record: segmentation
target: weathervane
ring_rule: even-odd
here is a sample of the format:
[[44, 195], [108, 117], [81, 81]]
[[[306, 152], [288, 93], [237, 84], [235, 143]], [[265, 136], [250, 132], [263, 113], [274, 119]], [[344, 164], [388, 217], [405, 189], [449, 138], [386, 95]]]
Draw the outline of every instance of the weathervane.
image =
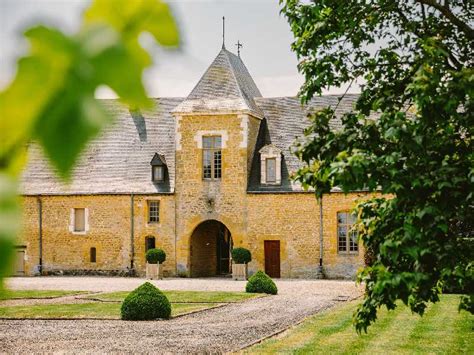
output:
[[223, 23], [222, 35], [223, 39], [222, 48], [225, 49], [225, 18], [223, 15], [222, 19]]
[[243, 46], [243, 44], [238, 40], [237, 44], [235, 44], [237, 47], [237, 51], [239, 58], [240, 56], [240, 48], [244, 47]]

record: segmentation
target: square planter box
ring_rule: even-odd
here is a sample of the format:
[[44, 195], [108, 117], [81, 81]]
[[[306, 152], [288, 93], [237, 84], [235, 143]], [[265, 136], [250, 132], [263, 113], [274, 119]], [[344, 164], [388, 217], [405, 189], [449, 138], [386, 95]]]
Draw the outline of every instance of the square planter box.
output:
[[151, 264], [147, 263], [146, 266], [146, 278], [151, 280], [162, 279], [163, 277], [163, 266], [160, 264]]
[[233, 264], [232, 267], [232, 278], [235, 280], [239, 280], [243, 281], [247, 280], [248, 276], [248, 265], [246, 264]]

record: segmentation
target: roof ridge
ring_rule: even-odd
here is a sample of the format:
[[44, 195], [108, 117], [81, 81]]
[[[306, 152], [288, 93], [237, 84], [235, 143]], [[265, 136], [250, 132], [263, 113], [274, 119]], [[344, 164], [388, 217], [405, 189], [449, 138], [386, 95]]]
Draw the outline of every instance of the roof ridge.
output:
[[226, 58], [231, 69], [231, 72], [233, 76], [239, 92], [241, 97], [246, 101], [244, 95], [242, 88], [241, 88], [238, 80], [235, 73], [235, 69], [230, 60], [228, 53], [230, 53], [224, 46], [223, 49], [222, 49], [226, 55]]

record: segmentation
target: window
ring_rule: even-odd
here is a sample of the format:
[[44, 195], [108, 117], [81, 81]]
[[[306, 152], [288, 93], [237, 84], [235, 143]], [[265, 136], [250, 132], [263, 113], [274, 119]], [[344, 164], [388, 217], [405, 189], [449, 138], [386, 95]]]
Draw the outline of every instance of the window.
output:
[[357, 231], [353, 229], [355, 221], [355, 216], [347, 212], [338, 212], [337, 215], [338, 241], [338, 251], [341, 253], [358, 253], [358, 238]]
[[88, 208], [71, 208], [70, 211], [69, 226], [68, 228], [70, 233], [80, 235], [86, 235], [89, 230], [89, 221], [88, 223], [89, 216], [89, 212]]
[[149, 236], [145, 238], [145, 252], [146, 252], [151, 249], [154, 249], [155, 247], [155, 237]]
[[93, 247], [91, 248], [90, 249], [90, 262], [92, 263], [96, 263], [96, 249], [97, 248]]
[[86, 223], [85, 218], [85, 209], [83, 208], [75, 208], [74, 211], [74, 232], [85, 232], [85, 227]]
[[158, 223], [159, 221], [159, 201], [148, 201], [148, 223]]
[[151, 178], [154, 183], [161, 183], [165, 181], [166, 175], [166, 163], [165, 156], [157, 153], [155, 153], [150, 163], [151, 167]]
[[276, 158], [267, 158], [266, 160], [265, 158], [266, 166], [266, 182], [269, 183], [275, 183], [276, 181]]
[[213, 180], [220, 179], [222, 171], [222, 164], [221, 141], [221, 136], [202, 136], [203, 142], [203, 178]]
[[260, 174], [260, 181], [262, 185], [281, 185], [282, 175], [281, 177], [282, 156], [282, 152], [279, 148], [272, 144], [267, 144], [259, 150], [261, 167]]
[[162, 166], [153, 166], [153, 181], [158, 182], [163, 182], [164, 180], [164, 167]]

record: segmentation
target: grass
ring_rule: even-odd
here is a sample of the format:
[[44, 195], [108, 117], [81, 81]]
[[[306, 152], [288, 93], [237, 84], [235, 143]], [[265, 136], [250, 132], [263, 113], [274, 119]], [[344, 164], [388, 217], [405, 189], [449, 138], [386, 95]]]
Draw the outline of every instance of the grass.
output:
[[[91, 301], [86, 303], [64, 304], [42, 304], [23, 306], [24, 305], [6, 306], [0, 306], [0, 318], [30, 319], [39, 318], [108, 318], [119, 319], [121, 303], [129, 293], [128, 291], [107, 293], [85, 296]], [[195, 311], [210, 308], [222, 304], [242, 301], [251, 298], [259, 297], [262, 295], [239, 292], [212, 292], [190, 291], [164, 291], [172, 305], [172, 316], [176, 316]], [[31, 290], [27, 291], [6, 291], [3, 295], [4, 299], [49, 298], [84, 293], [79, 291], [48, 291]], [[97, 299], [106, 302], [96, 302]]]
[[246, 350], [250, 353], [284, 353], [305, 354], [309, 353], [366, 354], [390, 353], [395, 354], [414, 354], [437, 353], [450, 354], [467, 353], [474, 354], [474, 316], [466, 312], [458, 312], [459, 295], [443, 295], [440, 302], [429, 307], [423, 317], [413, 314], [403, 305], [392, 311], [381, 310], [376, 323], [369, 327], [368, 334], [357, 335], [352, 324], [352, 315], [358, 302], [351, 302], [321, 313], [310, 318], [278, 337], [267, 340]]
[[3, 290], [0, 294], [0, 300], [17, 299], [23, 299], [46, 298], [54, 298], [66, 296], [71, 295], [85, 294], [90, 292], [84, 291], [73, 291], [51, 290]]
[[[228, 303], [239, 302], [248, 299], [263, 296], [260, 294], [253, 294], [242, 292], [222, 292], [214, 291], [210, 292], [194, 291], [162, 291], [168, 298], [171, 303]], [[87, 298], [98, 299], [104, 301], [112, 301], [121, 302], [130, 293], [127, 291], [118, 291], [120, 292], [105, 293], [97, 295], [92, 295]]]
[[[120, 311], [121, 303], [114, 303], [93, 302], [89, 303], [65, 304], [55, 304], [24, 306], [18, 306], [0, 307], [0, 318], [24, 319], [45, 318], [95, 318], [120, 319]], [[172, 317], [199, 310], [206, 309], [217, 305], [215, 304], [204, 303], [198, 304], [190, 304], [174, 303], [172, 306]]]

